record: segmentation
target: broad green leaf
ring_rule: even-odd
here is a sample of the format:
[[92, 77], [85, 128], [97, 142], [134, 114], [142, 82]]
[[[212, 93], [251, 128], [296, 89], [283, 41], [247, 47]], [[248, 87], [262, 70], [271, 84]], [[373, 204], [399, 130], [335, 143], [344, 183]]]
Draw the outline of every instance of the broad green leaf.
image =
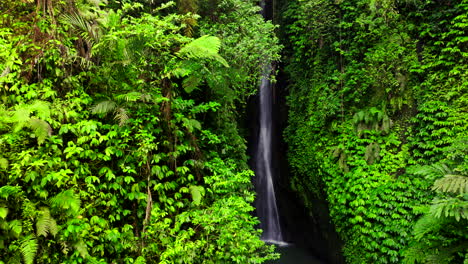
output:
[[8, 213], [8, 208], [4, 207], [0, 207], [0, 218], [1, 218], [5, 219]]

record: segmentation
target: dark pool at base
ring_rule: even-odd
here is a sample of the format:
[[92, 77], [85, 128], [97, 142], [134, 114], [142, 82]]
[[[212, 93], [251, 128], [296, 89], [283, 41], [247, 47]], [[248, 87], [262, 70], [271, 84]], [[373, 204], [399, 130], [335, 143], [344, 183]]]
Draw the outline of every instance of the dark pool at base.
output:
[[293, 245], [288, 245], [286, 246], [277, 246], [277, 252], [281, 254], [281, 258], [278, 260], [266, 262], [266, 264], [327, 264], [324, 262], [319, 260], [313, 256], [305, 250], [297, 247]]

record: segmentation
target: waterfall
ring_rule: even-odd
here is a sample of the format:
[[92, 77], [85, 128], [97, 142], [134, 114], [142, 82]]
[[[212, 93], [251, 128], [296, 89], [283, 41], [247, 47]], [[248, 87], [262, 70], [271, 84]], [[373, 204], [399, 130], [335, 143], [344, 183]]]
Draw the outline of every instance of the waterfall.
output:
[[258, 104], [259, 116], [259, 129], [255, 157], [256, 179], [257, 200], [256, 203], [257, 214], [260, 220], [260, 227], [263, 231], [261, 239], [267, 242], [278, 244], [284, 244], [280, 224], [273, 179], [274, 173], [272, 166], [272, 131], [273, 125], [272, 121], [273, 103], [272, 86], [269, 77], [272, 67], [268, 65], [263, 75], [259, 89], [259, 100]]

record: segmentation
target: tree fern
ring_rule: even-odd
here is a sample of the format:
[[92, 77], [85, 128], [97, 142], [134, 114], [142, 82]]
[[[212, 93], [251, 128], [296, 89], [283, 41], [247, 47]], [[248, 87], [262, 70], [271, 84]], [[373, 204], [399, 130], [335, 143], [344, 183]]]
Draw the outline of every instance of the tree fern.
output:
[[438, 163], [440, 164], [435, 164], [423, 166], [416, 166], [412, 167], [408, 170], [411, 174], [420, 175], [425, 177], [428, 179], [435, 179], [440, 178], [447, 174], [452, 174], [452, 170], [444, 163]]
[[226, 67], [229, 67], [227, 61], [219, 55], [219, 51], [221, 46], [221, 42], [219, 38], [212, 36], [206, 35], [194, 40], [179, 50], [178, 55], [181, 57], [191, 59], [201, 59], [201, 58], [214, 60], [220, 63]]
[[[118, 105], [115, 101], [110, 100], [106, 100], [99, 103], [95, 105], [92, 109], [92, 113], [95, 114], [99, 114], [106, 115], [111, 112], [114, 112], [114, 119], [118, 121], [120, 126], [123, 126], [130, 118], [129, 116], [126, 108]], [[120, 95], [118, 99], [130, 101], [135, 99], [135, 98], [130, 96], [135, 96], [134, 94], [130, 95], [128, 94], [124, 94], [126, 95]], [[138, 98], [141, 98], [142, 96], [139, 92]]]
[[460, 219], [468, 219], [468, 201], [465, 199], [460, 199], [457, 197], [449, 197], [451, 198], [442, 199], [436, 198], [430, 208], [430, 213], [436, 217], [441, 218], [439, 217], [455, 218], [456, 221], [460, 221]]
[[46, 237], [49, 233], [53, 235], [55, 237], [58, 232], [58, 228], [57, 224], [55, 220], [50, 214], [50, 212], [48, 208], [42, 208], [39, 213], [39, 217], [37, 219], [36, 226], [37, 232], [37, 236], [42, 236]]
[[443, 177], [443, 178], [436, 180], [432, 188], [434, 190], [444, 192], [448, 192], [456, 194], [461, 194], [468, 193], [468, 177], [460, 175], [456, 175], [448, 174]]
[[20, 245], [20, 250], [24, 260], [25, 264], [33, 264], [37, 252], [38, 246], [36, 238], [32, 235], [28, 235], [21, 240]]
[[18, 104], [13, 111], [12, 111], [5, 116], [5, 113], [1, 113], [4, 115], [3, 118], [7, 123], [13, 123], [13, 132], [18, 132], [26, 127], [33, 130], [34, 134], [37, 138], [39, 144], [42, 144], [47, 137], [51, 135], [52, 131], [50, 125], [46, 121], [51, 115], [49, 103], [40, 100], [36, 100], [31, 104]]

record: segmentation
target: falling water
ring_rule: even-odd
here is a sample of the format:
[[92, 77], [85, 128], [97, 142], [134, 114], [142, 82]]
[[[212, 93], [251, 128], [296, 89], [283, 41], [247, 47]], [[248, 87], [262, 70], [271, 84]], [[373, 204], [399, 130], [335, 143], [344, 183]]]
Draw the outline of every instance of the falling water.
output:
[[273, 243], [280, 244], [284, 244], [281, 231], [274, 187], [273, 182], [272, 155], [272, 107], [273, 103], [272, 88], [269, 78], [271, 71], [271, 66], [268, 66], [263, 76], [259, 90], [259, 131], [257, 143], [255, 159], [256, 175], [257, 203], [256, 202], [257, 214], [260, 220], [260, 227], [263, 231], [262, 240]]

